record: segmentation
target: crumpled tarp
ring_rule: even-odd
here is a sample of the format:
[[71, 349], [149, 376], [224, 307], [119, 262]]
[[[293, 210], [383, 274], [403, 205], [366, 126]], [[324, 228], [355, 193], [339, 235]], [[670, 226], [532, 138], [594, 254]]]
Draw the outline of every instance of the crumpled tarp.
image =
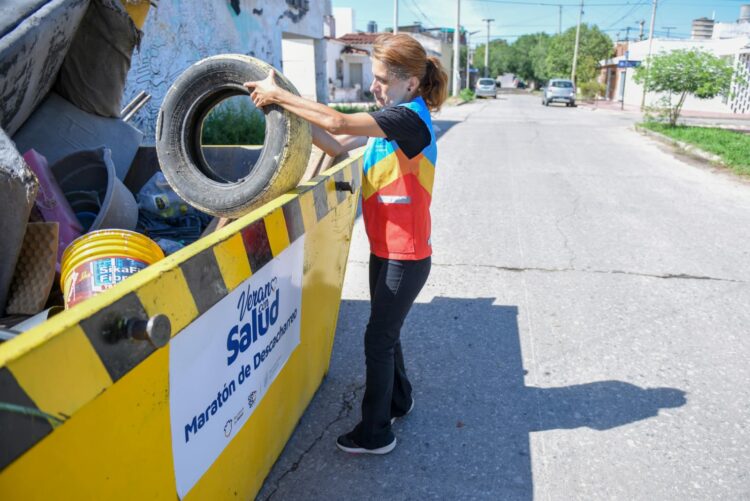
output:
[[106, 117], [120, 117], [121, 103], [128, 71], [130, 67], [133, 50], [140, 44], [141, 34], [119, 0], [92, 0], [69, 49], [59, 73], [55, 88], [57, 92], [82, 110]]
[[27, 0], [0, 1], [0, 75], [0, 126], [9, 136], [13, 136], [51, 89], [80, 23], [88, 6], [88, 0], [50, 0], [43, 2]]

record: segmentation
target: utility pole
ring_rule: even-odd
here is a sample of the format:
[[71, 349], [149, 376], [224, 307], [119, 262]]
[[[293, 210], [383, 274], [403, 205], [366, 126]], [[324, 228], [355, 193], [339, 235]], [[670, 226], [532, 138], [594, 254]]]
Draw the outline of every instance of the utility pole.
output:
[[625, 28], [626, 30], [626, 36], [625, 41], [628, 42], [629, 42], [629, 35], [631, 28], [630, 26], [629, 26]]
[[563, 5], [561, 4], [559, 5], [558, 6], [559, 10], [558, 23], [558, 35], [561, 34], [562, 28], [562, 21]]
[[666, 27], [662, 27], [662, 29], [666, 30], [666, 38], [669, 39], [670, 37], [671, 30], [676, 29], [676, 27], [668, 26]]
[[470, 62], [472, 55], [472, 51], [470, 47], [470, 36], [480, 32], [478, 31], [468, 32], [466, 34], [466, 45], [467, 49], [466, 66], [466, 83], [465, 88], [468, 89], [470, 88]]
[[649, 77], [650, 69], [650, 58], [652, 53], [654, 32], [655, 20], [657, 8], [658, 0], [653, 0], [652, 15], [650, 25], [649, 39], [649, 43], [648, 52], [646, 60], [647, 67], [643, 87], [641, 104], [640, 108], [642, 112], [645, 106], [645, 102]]
[[460, 73], [459, 69], [460, 61], [460, 0], [456, 0], [456, 23], [453, 40], [454, 51], [453, 62], [453, 89], [452, 96], [458, 96], [460, 84]]
[[644, 38], [644, 30], [645, 20], [641, 20], [639, 23], [640, 26], [639, 41], [642, 41]]
[[[626, 85], [627, 79], [627, 72], [628, 68], [626, 67], [622, 73], [622, 77], [621, 100], [621, 110], [624, 110], [625, 92]], [[625, 61], [629, 61], [629, 50], [625, 50]]]
[[484, 73], [484, 77], [489, 77], [489, 62], [490, 40], [490, 23], [495, 21], [492, 19], [482, 19], [482, 21], [487, 23], [487, 37], [485, 54]]
[[394, 0], [394, 4], [393, 23], [393, 32], [394, 34], [398, 33], [398, 14], [399, 0]]
[[571, 79], [575, 86], [576, 80], [576, 74], [578, 54], [579, 49], [580, 35], [581, 24], [584, 4], [584, 0], [581, 0], [576, 35], [573, 60], [572, 66]]

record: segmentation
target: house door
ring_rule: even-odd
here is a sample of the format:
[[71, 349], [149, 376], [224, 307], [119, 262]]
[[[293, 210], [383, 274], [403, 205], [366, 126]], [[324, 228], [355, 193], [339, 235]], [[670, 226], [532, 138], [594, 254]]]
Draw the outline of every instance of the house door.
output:
[[351, 88], [358, 84], [363, 87], [363, 63], [350, 63], [350, 80]]

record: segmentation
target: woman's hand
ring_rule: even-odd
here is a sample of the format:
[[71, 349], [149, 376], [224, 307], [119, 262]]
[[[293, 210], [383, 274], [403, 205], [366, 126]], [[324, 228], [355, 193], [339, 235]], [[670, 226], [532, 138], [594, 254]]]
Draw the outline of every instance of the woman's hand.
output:
[[245, 82], [243, 85], [251, 91], [251, 97], [256, 107], [260, 108], [270, 104], [278, 103], [279, 94], [284, 91], [275, 83], [275, 71], [272, 69], [267, 77], [263, 80]]
[[[303, 98], [278, 86], [275, 80], [275, 71], [271, 70], [265, 80], [247, 82], [243, 84], [251, 93], [251, 98], [257, 108], [273, 104], [279, 105], [286, 110], [319, 127], [332, 135], [342, 135], [376, 137], [387, 137], [371, 115], [363, 112], [350, 114], [343, 114], [324, 104]], [[332, 152], [337, 146], [333, 145]], [[329, 142], [324, 137], [323, 141]]]

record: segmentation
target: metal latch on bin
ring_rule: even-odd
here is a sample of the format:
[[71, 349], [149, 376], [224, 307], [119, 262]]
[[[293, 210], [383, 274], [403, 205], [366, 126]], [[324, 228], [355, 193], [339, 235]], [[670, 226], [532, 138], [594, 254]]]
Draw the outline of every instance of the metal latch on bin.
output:
[[132, 318], [128, 319], [122, 318], [116, 321], [109, 329], [105, 329], [102, 333], [103, 337], [109, 342], [114, 343], [124, 339], [131, 339], [147, 341], [156, 348], [164, 347], [169, 341], [171, 337], [171, 323], [168, 317], [162, 314], [158, 314], [146, 320]]

